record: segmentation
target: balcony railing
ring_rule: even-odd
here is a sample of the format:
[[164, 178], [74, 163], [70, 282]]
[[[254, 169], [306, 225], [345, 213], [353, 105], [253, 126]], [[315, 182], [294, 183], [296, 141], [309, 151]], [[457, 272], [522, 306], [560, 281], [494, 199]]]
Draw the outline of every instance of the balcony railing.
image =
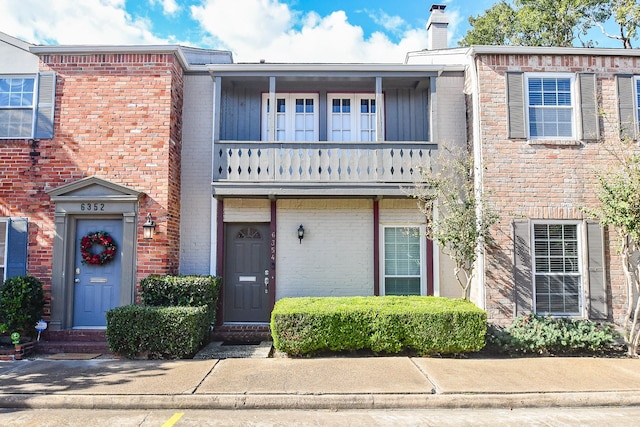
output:
[[219, 141], [214, 145], [214, 164], [213, 177], [214, 181], [248, 183], [299, 182], [314, 183], [331, 182], [375, 183], [414, 183], [420, 168], [430, 168], [431, 151], [436, 149], [434, 144], [423, 142], [344, 143], [340, 142], [266, 142], [244, 141]]

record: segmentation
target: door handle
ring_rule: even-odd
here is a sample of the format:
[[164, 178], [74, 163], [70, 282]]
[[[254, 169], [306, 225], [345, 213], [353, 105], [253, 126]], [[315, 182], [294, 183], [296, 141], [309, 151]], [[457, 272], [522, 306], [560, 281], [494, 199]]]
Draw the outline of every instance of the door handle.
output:
[[75, 278], [74, 281], [74, 283], [80, 283], [80, 279], [79, 278]]

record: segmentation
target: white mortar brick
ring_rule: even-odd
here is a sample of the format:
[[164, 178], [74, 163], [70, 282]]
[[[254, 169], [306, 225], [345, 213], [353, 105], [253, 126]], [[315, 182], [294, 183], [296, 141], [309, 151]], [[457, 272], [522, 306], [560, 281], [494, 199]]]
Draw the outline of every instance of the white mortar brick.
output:
[[[304, 296], [340, 296], [373, 295], [373, 209], [371, 200], [328, 200], [278, 200], [277, 223], [277, 298]], [[306, 230], [301, 244], [297, 237], [297, 229], [301, 223]]]
[[210, 76], [197, 76], [185, 75], [184, 80], [184, 90], [181, 195], [181, 221], [180, 274], [209, 274], [211, 255], [211, 227], [215, 226], [211, 211], [212, 153], [212, 120], [213, 84]]
[[271, 214], [270, 201], [267, 199], [224, 199], [224, 222], [271, 222]]

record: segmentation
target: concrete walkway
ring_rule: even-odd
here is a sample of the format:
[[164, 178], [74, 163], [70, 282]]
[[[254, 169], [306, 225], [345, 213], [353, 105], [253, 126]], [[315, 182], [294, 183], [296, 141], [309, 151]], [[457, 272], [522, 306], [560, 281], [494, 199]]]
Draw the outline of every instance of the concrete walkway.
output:
[[286, 409], [336, 409], [431, 408], [489, 407], [495, 408], [534, 407], [625, 406], [640, 405], [640, 360], [620, 358], [564, 358], [462, 359], [395, 357], [337, 357], [329, 358], [291, 359], [287, 358], [155, 361], [108, 359], [78, 360], [58, 360], [42, 359], [0, 362], [0, 408], [156, 409], [233, 409], [237, 408]]

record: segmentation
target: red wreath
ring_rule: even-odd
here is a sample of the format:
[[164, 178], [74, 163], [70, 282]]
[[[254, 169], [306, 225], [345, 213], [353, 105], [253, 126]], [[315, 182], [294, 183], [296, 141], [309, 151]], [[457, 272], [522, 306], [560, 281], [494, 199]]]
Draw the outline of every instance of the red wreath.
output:
[[[92, 232], [81, 238], [81, 248], [82, 264], [103, 265], [111, 261], [115, 256], [117, 249], [117, 245], [111, 236], [107, 232], [102, 231]], [[96, 253], [92, 253], [92, 250], [95, 245], [101, 245], [104, 249], [100, 252]]]

